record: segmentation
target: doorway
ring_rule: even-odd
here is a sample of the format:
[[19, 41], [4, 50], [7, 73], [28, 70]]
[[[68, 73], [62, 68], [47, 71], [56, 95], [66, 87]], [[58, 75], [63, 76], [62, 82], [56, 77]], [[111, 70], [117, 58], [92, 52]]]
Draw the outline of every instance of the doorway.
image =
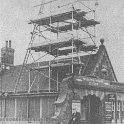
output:
[[101, 124], [102, 122], [102, 112], [101, 114], [102, 110], [102, 104], [99, 97], [98, 97], [94, 95], [89, 95], [84, 97], [82, 103], [84, 107], [85, 105], [85, 109], [86, 121], [90, 122], [90, 124]]

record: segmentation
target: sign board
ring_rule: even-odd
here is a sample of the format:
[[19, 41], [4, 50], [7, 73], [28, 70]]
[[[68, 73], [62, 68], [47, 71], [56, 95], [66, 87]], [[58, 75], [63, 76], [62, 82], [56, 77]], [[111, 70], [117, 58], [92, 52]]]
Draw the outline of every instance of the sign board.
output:
[[105, 120], [107, 121], [111, 121], [112, 119], [112, 103], [110, 102], [105, 102]]
[[116, 98], [116, 94], [108, 94], [108, 101], [110, 101], [114, 100], [115, 102]]
[[72, 110], [75, 109], [78, 111], [76, 112], [81, 112], [81, 101], [79, 100], [72, 100]]

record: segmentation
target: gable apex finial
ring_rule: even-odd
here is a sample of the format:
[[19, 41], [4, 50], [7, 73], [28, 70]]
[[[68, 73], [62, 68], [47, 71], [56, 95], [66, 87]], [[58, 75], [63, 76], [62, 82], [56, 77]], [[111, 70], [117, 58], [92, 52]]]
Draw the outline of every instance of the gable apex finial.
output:
[[103, 37], [101, 40], [100, 38], [101, 45], [103, 45], [104, 41]]

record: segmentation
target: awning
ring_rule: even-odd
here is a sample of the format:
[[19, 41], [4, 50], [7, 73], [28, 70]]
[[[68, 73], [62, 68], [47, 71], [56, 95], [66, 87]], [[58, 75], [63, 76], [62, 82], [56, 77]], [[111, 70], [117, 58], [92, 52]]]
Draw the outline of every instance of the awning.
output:
[[120, 82], [114, 83], [108, 80], [94, 78], [83, 76], [75, 76], [74, 79], [75, 84], [77, 87], [78, 88], [83, 88], [93, 90], [105, 91], [112, 92], [124, 93], [124, 84], [118, 83]]

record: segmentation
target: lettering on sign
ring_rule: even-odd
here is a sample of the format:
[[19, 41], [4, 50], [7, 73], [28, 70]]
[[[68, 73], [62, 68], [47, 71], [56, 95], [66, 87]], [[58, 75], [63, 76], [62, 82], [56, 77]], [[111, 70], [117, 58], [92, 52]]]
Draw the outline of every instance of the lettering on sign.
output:
[[114, 100], [115, 102], [116, 98], [116, 94], [108, 94], [108, 101], [110, 101]]
[[72, 110], [75, 109], [79, 112], [81, 112], [81, 101], [79, 100], [72, 100]]
[[110, 102], [105, 102], [105, 120], [108, 121], [112, 121], [112, 103]]

